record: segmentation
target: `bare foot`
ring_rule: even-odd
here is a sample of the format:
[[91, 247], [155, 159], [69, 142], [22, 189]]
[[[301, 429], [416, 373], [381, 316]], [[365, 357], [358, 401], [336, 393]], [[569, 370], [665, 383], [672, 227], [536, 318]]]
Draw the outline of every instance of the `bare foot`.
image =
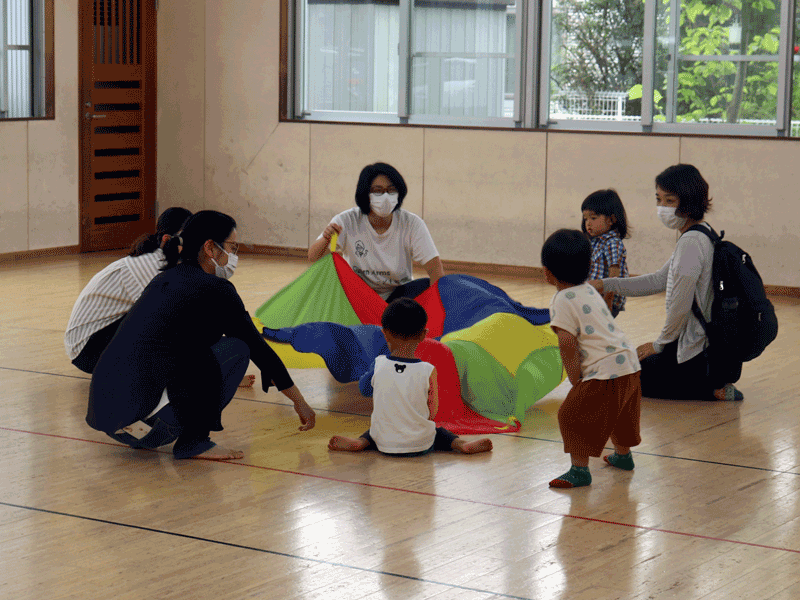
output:
[[474, 441], [469, 442], [459, 437], [454, 440], [452, 444], [452, 449], [465, 454], [470, 454], [486, 452], [492, 450], [493, 445], [490, 439], [484, 438]]
[[364, 438], [349, 438], [337, 435], [331, 438], [328, 445], [328, 449], [334, 451], [342, 451], [357, 452], [363, 450], [368, 445], [368, 441]]
[[215, 460], [219, 461], [224, 460], [234, 460], [243, 458], [244, 455], [242, 451], [223, 448], [219, 446], [215, 446], [210, 449], [200, 454], [190, 457], [194, 459], [211, 460]]
[[252, 388], [254, 384], [255, 380], [255, 375], [246, 375], [245, 376], [238, 386], [240, 388]]

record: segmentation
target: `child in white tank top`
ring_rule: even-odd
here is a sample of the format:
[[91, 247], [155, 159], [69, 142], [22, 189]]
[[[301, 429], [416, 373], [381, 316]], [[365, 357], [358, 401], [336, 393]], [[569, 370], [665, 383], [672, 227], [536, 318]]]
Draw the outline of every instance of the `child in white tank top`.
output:
[[487, 438], [469, 442], [440, 427], [436, 427], [434, 419], [438, 410], [438, 390], [435, 366], [414, 357], [414, 352], [426, 335], [427, 314], [420, 304], [410, 298], [399, 298], [388, 305], [382, 317], [382, 327], [391, 355], [377, 357], [371, 370], [362, 377], [360, 387], [365, 396], [373, 396], [373, 410], [369, 430], [356, 439], [333, 435], [328, 446], [329, 450], [356, 452], [369, 449], [376, 449], [385, 454], [408, 456], [424, 454], [432, 450], [452, 450], [467, 454], [485, 452], [492, 449], [492, 442]]

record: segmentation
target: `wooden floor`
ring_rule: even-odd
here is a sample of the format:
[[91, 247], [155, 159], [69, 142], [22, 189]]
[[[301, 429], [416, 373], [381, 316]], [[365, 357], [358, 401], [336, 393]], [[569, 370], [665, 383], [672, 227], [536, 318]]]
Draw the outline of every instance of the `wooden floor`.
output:
[[[0, 453], [0, 599], [322, 599], [329, 600], [502, 599], [800, 599], [800, 305], [797, 300], [776, 299], [781, 334], [764, 356], [746, 365], [740, 387], [746, 398], [743, 403], [643, 401], [642, 444], [635, 451], [636, 471], [617, 472], [592, 458], [593, 485], [572, 491], [551, 491], [546, 483], [567, 469], [555, 414], [569, 384], [563, 384], [530, 410], [519, 434], [493, 435], [494, 451], [487, 455], [462, 456], [445, 453], [402, 459], [373, 454], [331, 454], [325, 446], [333, 433], [358, 435], [368, 427], [369, 401], [360, 397], [355, 384], [340, 385], [323, 370], [291, 371], [318, 416], [316, 429], [302, 433], [284, 395], [241, 389], [223, 416], [225, 430], [214, 439], [246, 453], [239, 462], [173, 461], [170, 452], [134, 451], [121, 446], [84, 424], [90, 379], [71, 365], [64, 352], [63, 333], [74, 300], [90, 277], [117, 256], [100, 254], [0, 263]], [[242, 256], [234, 281], [251, 312], [307, 267], [301, 260]], [[653, 340], [663, 319], [663, 297], [628, 300], [628, 310], [618, 319], [635, 344]], [[554, 289], [531, 280], [486, 277], [523, 303], [546, 307]]]

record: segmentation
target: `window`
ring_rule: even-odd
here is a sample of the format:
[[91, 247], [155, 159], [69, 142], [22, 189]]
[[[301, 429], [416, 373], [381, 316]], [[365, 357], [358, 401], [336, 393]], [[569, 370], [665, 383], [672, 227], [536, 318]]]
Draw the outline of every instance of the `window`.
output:
[[791, 120], [790, 124], [791, 134], [794, 137], [800, 137], [800, 0], [797, 0], [795, 7], [794, 38], [791, 50], [793, 70], [793, 81], [792, 88], [789, 95], [791, 99]]
[[478, 122], [499, 125], [512, 125], [515, 91], [516, 26], [514, 0], [375, 0], [344, 2], [333, 0], [300, 0], [296, 29], [299, 45], [299, 81], [295, 103], [296, 115], [322, 119], [415, 122], [421, 116], [423, 122], [458, 123]]
[[799, 0], [288, 0], [296, 11], [293, 30], [297, 74], [287, 111], [290, 118], [381, 122], [736, 134], [774, 136], [800, 135], [800, 54], [797, 50], [800, 29]]
[[0, 118], [11, 119], [53, 117], [54, 92], [53, 87], [53, 0], [0, 0]]

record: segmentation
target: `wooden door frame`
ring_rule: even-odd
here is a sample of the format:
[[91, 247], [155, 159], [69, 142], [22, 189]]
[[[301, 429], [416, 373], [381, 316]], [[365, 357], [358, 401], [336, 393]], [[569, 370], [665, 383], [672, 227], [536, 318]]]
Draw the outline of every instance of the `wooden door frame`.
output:
[[[146, 198], [151, 198], [144, 216], [151, 225], [150, 229], [154, 231], [156, 214], [157, 170], [157, 0], [138, 0], [141, 5], [143, 38], [141, 42], [141, 57], [143, 73], [143, 96], [148, 95], [143, 108], [143, 148], [147, 151], [143, 164], [143, 192]], [[87, 126], [85, 116], [87, 99], [90, 95], [90, 84], [84, 77], [83, 52], [86, 19], [94, 15], [94, 0], [78, 0], [78, 78], [79, 82], [78, 105], [79, 184], [78, 188], [79, 218], [79, 252], [93, 251], [90, 247], [89, 234], [90, 217], [86, 213], [85, 201], [86, 197], [87, 176], [91, 174], [91, 160], [88, 135], [84, 131]]]

